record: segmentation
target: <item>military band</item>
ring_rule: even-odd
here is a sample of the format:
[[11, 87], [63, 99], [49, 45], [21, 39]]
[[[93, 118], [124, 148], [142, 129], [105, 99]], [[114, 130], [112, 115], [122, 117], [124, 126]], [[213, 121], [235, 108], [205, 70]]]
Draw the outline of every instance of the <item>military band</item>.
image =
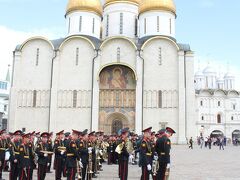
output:
[[46, 173], [51, 173], [51, 162], [55, 171], [55, 179], [60, 180], [64, 178], [68, 180], [90, 180], [97, 177], [99, 173], [103, 170], [102, 165], [105, 161], [107, 165], [118, 164], [118, 173], [120, 180], [128, 180], [128, 164], [136, 165], [139, 157], [139, 164], [142, 173], [140, 179], [145, 180], [153, 179], [154, 180], [168, 180], [170, 173], [170, 154], [171, 144], [170, 137], [176, 132], [170, 128], [162, 129], [156, 133], [151, 131], [152, 126], [143, 130], [143, 135], [139, 136], [134, 133], [129, 131], [129, 128], [120, 129], [120, 134], [106, 135], [102, 132], [90, 132], [86, 129], [83, 131], [72, 130], [72, 133], [61, 131], [56, 133], [54, 141], [53, 134], [46, 132], [41, 133], [39, 132], [24, 133], [18, 130], [13, 133], [8, 133], [4, 130], [0, 131], [0, 180], [3, 180], [2, 172], [7, 169], [7, 164], [10, 164], [9, 171], [9, 180], [33, 180], [33, 169], [37, 169], [37, 180], [46, 180]]

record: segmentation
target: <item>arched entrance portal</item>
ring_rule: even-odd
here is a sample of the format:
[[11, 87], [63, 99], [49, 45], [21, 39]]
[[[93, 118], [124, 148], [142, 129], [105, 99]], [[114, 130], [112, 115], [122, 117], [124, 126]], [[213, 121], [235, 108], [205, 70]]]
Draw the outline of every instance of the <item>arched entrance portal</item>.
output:
[[99, 79], [99, 89], [100, 87], [99, 96], [99, 130], [101, 130], [108, 134], [116, 133], [117, 129], [125, 127], [129, 127], [131, 130], [135, 130], [135, 113], [136, 91], [136, 80], [134, 72], [131, 68], [123, 65], [112, 65], [106, 67], [101, 71]]
[[122, 129], [123, 128], [123, 124], [121, 120], [114, 120], [112, 123], [112, 133], [110, 134], [118, 134], [121, 128]]
[[223, 135], [225, 134], [221, 131], [219, 130], [215, 130], [211, 133], [210, 137], [213, 138], [217, 138], [225, 136]]
[[240, 139], [240, 130], [235, 130], [234, 132], [233, 130], [232, 136], [232, 140], [238, 139], [239, 141]]

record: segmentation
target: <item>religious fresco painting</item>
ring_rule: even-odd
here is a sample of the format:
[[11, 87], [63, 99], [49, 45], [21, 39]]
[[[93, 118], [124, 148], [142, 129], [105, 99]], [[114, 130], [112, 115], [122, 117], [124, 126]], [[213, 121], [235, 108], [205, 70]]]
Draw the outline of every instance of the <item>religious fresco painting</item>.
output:
[[[99, 80], [100, 94], [100, 98], [99, 105], [100, 103], [99, 120], [99, 129], [109, 134], [114, 133], [112, 129], [117, 130], [124, 127], [130, 127], [130, 129], [134, 130], [135, 124], [135, 111], [136, 91], [135, 93], [136, 86], [136, 82], [134, 72], [129, 68], [125, 66], [119, 65], [115, 65], [113, 66], [109, 66], [103, 69], [100, 75]], [[115, 121], [120, 121], [121, 127], [113, 127]]]

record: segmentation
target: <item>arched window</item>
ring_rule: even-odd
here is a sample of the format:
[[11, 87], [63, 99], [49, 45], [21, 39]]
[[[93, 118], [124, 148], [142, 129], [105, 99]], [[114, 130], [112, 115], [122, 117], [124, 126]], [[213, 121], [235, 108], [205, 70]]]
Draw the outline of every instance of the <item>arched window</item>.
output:
[[200, 105], [203, 106], [203, 101], [200, 101]]
[[231, 120], [234, 120], [234, 117], [232, 115]]
[[221, 102], [219, 100], [218, 102], [218, 107], [220, 107], [221, 106]]
[[204, 120], [204, 116], [202, 116], [201, 118], [202, 122]]
[[217, 116], [217, 123], [219, 123], [220, 125], [221, 121], [221, 115], [219, 113]]

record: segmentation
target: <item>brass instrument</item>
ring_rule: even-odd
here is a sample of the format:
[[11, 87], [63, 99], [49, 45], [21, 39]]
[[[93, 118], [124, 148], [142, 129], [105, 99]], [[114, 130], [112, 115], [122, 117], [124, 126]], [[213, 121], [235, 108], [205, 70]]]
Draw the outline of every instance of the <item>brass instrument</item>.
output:
[[77, 178], [78, 180], [82, 180], [82, 169], [78, 160], [76, 160], [77, 162]]
[[44, 154], [53, 155], [54, 153], [50, 151], [39, 151]]
[[115, 152], [119, 154], [121, 154], [122, 150], [124, 146], [124, 142], [121, 143], [116, 147]]
[[156, 176], [159, 169], [159, 164], [158, 160], [156, 160], [154, 159], [152, 163], [152, 172], [153, 176]]
[[58, 151], [65, 153], [66, 151], [66, 147], [62, 146], [60, 146], [56, 149], [58, 149]]
[[121, 154], [122, 150], [124, 147], [125, 146], [128, 153], [131, 154], [132, 154], [134, 150], [132, 142], [128, 139], [127, 139], [126, 143], [124, 142], [120, 143], [115, 150], [115, 152], [118, 152], [116, 153]]
[[93, 165], [92, 158], [92, 152], [89, 152], [88, 155], [89, 155], [88, 158], [88, 162], [87, 175], [88, 179], [87, 177], [88, 180], [92, 180], [93, 168], [92, 170]]
[[170, 168], [166, 168], [165, 175], [165, 176], [164, 180], [169, 180], [170, 174]]

